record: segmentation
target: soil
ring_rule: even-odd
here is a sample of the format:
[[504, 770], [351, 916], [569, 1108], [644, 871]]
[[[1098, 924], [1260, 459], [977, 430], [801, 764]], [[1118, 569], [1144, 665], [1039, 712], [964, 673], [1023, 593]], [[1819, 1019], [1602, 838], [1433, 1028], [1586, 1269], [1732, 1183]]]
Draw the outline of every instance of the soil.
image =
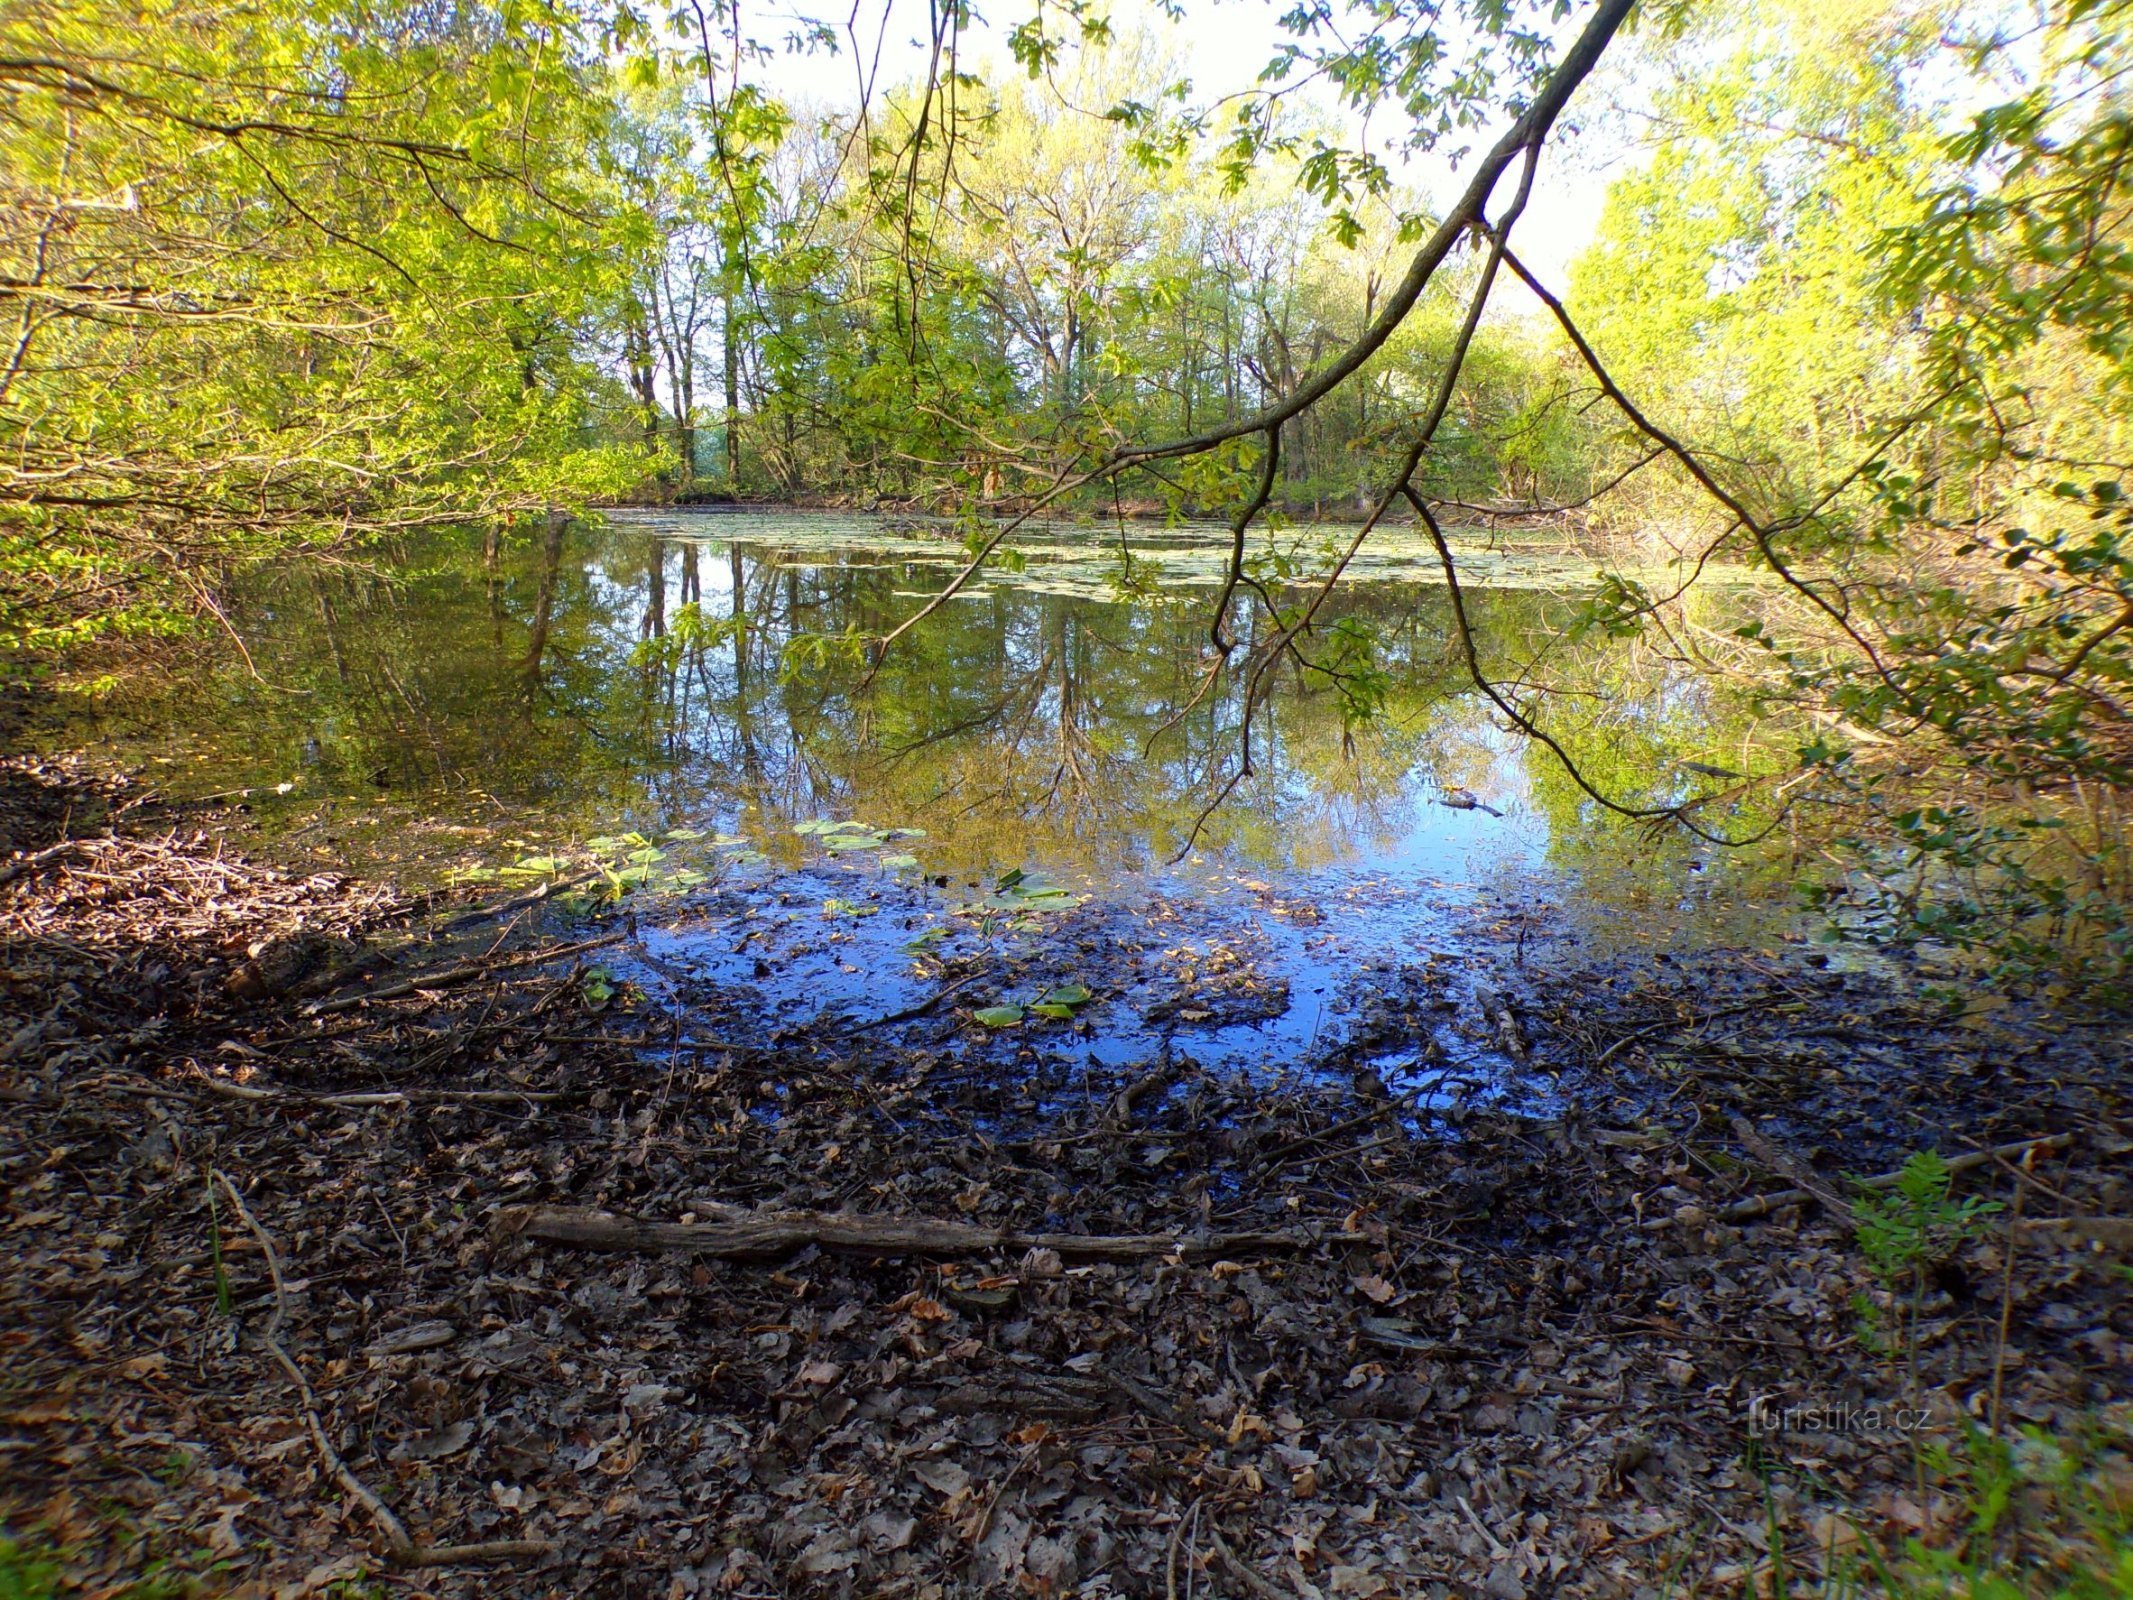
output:
[[[1228, 973], [1204, 1005], [1152, 1016], [1145, 1058], [1099, 1065], [1066, 1023], [1001, 1036], [974, 1019], [953, 967], [919, 1015], [770, 1029], [717, 999], [611, 985], [591, 966], [637, 938], [629, 905], [573, 921], [251, 860], [236, 816], [182, 811], [83, 763], [14, 761], [2, 768], [0, 1166], [6, 1180], [0, 1522], [64, 1553], [66, 1593], [107, 1594], [153, 1570], [177, 1593], [653, 1596], [850, 1595], [1620, 1596], [1741, 1590], [1824, 1564], [1833, 1544], [1931, 1529], [1956, 1514], [1919, 1466], [1965, 1424], [2066, 1429], [2124, 1406], [2133, 1383], [2133, 1316], [2110, 1234], [2036, 1223], [2127, 1216], [2128, 1038], [2119, 1022], [1754, 952], [1530, 961], [1508, 948], [1491, 985], [1450, 990], [1429, 969], [1385, 974], [1368, 1057], [1347, 1077], [1199, 1065], [1189, 1019], [1252, 987]], [[526, 1205], [593, 1209], [660, 1224], [808, 1210], [1042, 1233], [1175, 1236], [1180, 1250], [1088, 1261], [1049, 1247], [887, 1257], [802, 1248], [771, 1261], [535, 1244], [506, 1225]], [[1955, 1193], [2004, 1204], [1902, 1279], [1878, 1276], [1847, 1215], [1848, 1175], [2054, 1134], [2065, 1141], [1964, 1172]], [[1485, 1101], [1389, 1089], [1367, 1060], [1401, 1047], [1428, 1059], [1444, 1029], [1498, 1041], [1534, 1091]], [[1759, 1397], [1848, 1424], [1750, 1437]], [[1829, 1196], [1729, 1225], [1726, 1208], [1803, 1183]], [[1309, 1241], [1212, 1257], [1191, 1244], [1213, 1232]], [[423, 1566], [421, 1551], [502, 1541], [526, 1548]]]

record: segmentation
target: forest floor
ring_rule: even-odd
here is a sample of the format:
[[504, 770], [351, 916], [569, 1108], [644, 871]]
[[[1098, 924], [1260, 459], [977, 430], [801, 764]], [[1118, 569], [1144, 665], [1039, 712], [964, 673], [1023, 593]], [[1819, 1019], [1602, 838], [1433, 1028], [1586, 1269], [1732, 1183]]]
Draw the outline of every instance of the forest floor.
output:
[[[750, 1037], [715, 993], [682, 1005], [592, 981], [591, 952], [635, 937], [627, 908], [570, 924], [246, 859], [228, 829], [78, 763], [17, 759], [0, 768], [0, 1130], [7, 1247], [0, 1296], [0, 1509], [18, 1573], [42, 1550], [60, 1594], [1489, 1596], [1755, 1594], [1960, 1517], [1966, 1428], [2029, 1426], [2066, 1441], [2125, 1422], [2133, 1349], [2126, 1274], [2129, 1041], [2122, 1025], [1749, 953], [1507, 965], [1489, 1001], [1449, 999], [1428, 970], [1387, 975], [1375, 1029], [1423, 1048], [1444, 1027], [1495, 1038], [1548, 1093], [1547, 1116], [1389, 1094], [1373, 1076], [1217, 1075], [1195, 1064], [1183, 1021], [1127, 1068], [1093, 1066], [1064, 1027], [1008, 1047], [960, 1008], [957, 971], [924, 1015]], [[1948, 1203], [1903, 1214], [1935, 1237], [1890, 1243], [1846, 1175], [1888, 1173], [1926, 1146], [1973, 1158]], [[1749, 1426], [1760, 1397], [1796, 1411], [1775, 1433]], [[1966, 1196], [2006, 1209], [1958, 1222]]]

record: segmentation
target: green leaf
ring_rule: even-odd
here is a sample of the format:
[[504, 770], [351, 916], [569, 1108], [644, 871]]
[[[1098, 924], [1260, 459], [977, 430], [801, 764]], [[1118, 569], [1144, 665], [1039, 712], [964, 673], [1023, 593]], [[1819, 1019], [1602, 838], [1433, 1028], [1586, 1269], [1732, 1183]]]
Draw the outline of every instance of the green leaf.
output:
[[821, 842], [828, 851], [835, 853], [877, 849], [886, 841], [881, 836], [871, 832], [840, 832], [824, 835]]
[[1024, 1011], [1021, 1006], [1013, 1004], [1003, 1004], [975, 1010], [972, 1014], [975, 1020], [989, 1027], [997, 1028], [1015, 1025], [1024, 1019]]

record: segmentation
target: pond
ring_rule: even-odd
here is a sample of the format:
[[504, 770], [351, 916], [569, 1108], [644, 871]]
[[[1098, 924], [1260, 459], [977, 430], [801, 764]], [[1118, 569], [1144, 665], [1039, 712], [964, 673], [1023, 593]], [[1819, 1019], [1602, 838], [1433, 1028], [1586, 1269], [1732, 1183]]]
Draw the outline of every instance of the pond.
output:
[[[1023, 1005], [1074, 984], [1133, 1004], [1065, 1006], [1078, 1048], [1124, 1060], [1161, 1032], [1205, 1060], [1296, 1066], [1338, 1050], [1395, 971], [1477, 975], [1504, 961], [1672, 942], [1767, 941], [1787, 932], [1793, 867], [1782, 842], [1735, 852], [1617, 822], [1580, 791], [1555, 758], [1512, 735], [1468, 678], [1433, 554], [1406, 529], [1374, 536], [1325, 610], [1313, 660], [1367, 636], [1373, 648], [1349, 670], [1371, 715], [1328, 674], [1285, 665], [1255, 724], [1253, 771], [1209, 811], [1238, 762], [1243, 677], [1211, 656], [1207, 628], [1227, 535], [1220, 528], [1050, 524], [1016, 539], [1004, 560], [897, 643], [871, 672], [857, 641], [882, 634], [944, 588], [965, 557], [953, 530], [832, 514], [614, 511], [597, 524], [515, 530], [489, 559], [474, 532], [426, 534], [358, 565], [310, 562], [260, 573], [231, 599], [230, 623], [246, 644], [123, 686], [99, 702], [97, 735], [181, 797], [248, 793], [258, 824], [288, 856], [422, 880], [471, 871], [531, 882], [545, 861], [598, 857], [635, 879], [640, 947], [620, 975], [694, 993], [772, 1027], [832, 1014], [891, 1019], [939, 994], [945, 962], [985, 940], [1025, 950], [957, 1005]], [[1724, 787], [1711, 769], [1752, 770], [1762, 727], [1752, 701], [1641, 645], [1575, 626], [1598, 564], [1552, 531], [1516, 535], [1455, 530], [1479, 645], [1494, 677], [1545, 688], [1551, 728], [1601, 788], [1644, 800]], [[1253, 573], [1270, 595], [1297, 594], [1353, 530], [1304, 528], [1255, 538]], [[1753, 583], [1706, 578], [1694, 597], [1696, 626], [1729, 627], [1758, 603]], [[1249, 594], [1235, 626], [1248, 641], [1268, 618]]]

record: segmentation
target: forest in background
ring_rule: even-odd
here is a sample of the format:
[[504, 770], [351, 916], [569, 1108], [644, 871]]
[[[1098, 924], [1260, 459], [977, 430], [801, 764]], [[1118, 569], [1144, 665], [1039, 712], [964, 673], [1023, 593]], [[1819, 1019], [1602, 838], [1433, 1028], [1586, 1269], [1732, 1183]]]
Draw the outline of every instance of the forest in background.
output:
[[[1023, 515], [1146, 511], [1234, 520], [1237, 558], [1208, 623], [1213, 665], [1242, 679], [1237, 777], [1252, 771], [1254, 716], [1276, 667], [1319, 675], [1363, 725], [1384, 701], [1370, 629], [1320, 611], [1345, 561], [1294, 571], [1254, 540], [1284, 518], [1416, 519], [1443, 552], [1454, 651], [1511, 729], [1555, 746], [1592, 809], [1740, 843], [1802, 813], [1872, 888], [1877, 931], [1977, 948], [2010, 976], [2058, 975], [2121, 996], [2133, 965], [2125, 796], [2133, 775], [2133, 502], [2126, 493], [2133, 286], [2124, 167], [2133, 147], [2127, 5], [1416, 5], [1297, 9], [1257, 83], [1193, 83], [1190, 21], [1117, 23], [1085, 3], [1002, 19], [1013, 67], [972, 57], [967, 9], [932, 9], [926, 71], [837, 110], [774, 94], [763, 65], [798, 53], [845, 74], [871, 41], [841, 17], [772, 26], [728, 4], [645, 18], [624, 5], [288, 3], [155, 9], [19, 0], [0, 9], [7, 358], [0, 371], [0, 630], [15, 672], [98, 642], [214, 627], [219, 584], [238, 565], [300, 551], [339, 560], [408, 529], [463, 523], [474, 540], [615, 498], [832, 500], [957, 518], [978, 570]], [[1491, 659], [1466, 627], [1450, 525], [1476, 513], [1561, 518], [1602, 538], [1573, 634], [1632, 639], [1760, 698], [1772, 730], [1723, 789], [1685, 800], [1660, 778], [1590, 781], [1554, 733], [1580, 712], [1519, 659]], [[1563, 283], [1529, 282], [1511, 239], [1535, 169], [1569, 159], [1608, 186], [1600, 234]], [[1652, 550], [1773, 573], [1786, 603], [1723, 635], [1631, 574]], [[1465, 192], [1432, 203], [1401, 184], [1390, 149], [1462, 157]], [[815, 644], [876, 655], [932, 607], [882, 637]]]

